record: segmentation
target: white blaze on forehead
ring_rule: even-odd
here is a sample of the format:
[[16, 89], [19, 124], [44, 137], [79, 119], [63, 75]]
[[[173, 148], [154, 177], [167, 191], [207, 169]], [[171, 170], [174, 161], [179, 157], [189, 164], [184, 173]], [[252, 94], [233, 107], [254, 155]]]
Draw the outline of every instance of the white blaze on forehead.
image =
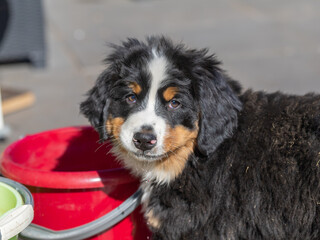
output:
[[155, 107], [157, 92], [160, 86], [161, 82], [165, 79], [166, 75], [166, 72], [167, 62], [164, 56], [159, 56], [153, 52], [154, 57], [149, 64], [149, 69], [151, 76], [151, 84], [148, 99], [147, 109], [151, 110], [155, 110]]
[[139, 112], [134, 113], [128, 117], [128, 118], [121, 127], [120, 136], [121, 142], [127, 149], [131, 151], [136, 152], [137, 150], [132, 141], [133, 136], [136, 132], [141, 131], [142, 126], [152, 126], [155, 134], [157, 138], [157, 145], [151, 150], [151, 154], [156, 155], [160, 155], [164, 153], [163, 143], [166, 131], [166, 123], [164, 119], [156, 114], [156, 105], [157, 93], [161, 85], [161, 83], [166, 77], [166, 72], [167, 62], [164, 56], [160, 56], [153, 51], [153, 59], [149, 62], [147, 67], [149, 71], [150, 75], [150, 87], [149, 91], [147, 95], [147, 103], [146, 108]]

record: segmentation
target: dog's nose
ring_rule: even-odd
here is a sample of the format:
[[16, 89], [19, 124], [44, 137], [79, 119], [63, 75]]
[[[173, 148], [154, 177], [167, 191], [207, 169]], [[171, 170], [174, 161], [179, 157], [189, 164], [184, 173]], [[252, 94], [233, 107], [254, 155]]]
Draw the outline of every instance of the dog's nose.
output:
[[156, 145], [157, 141], [157, 139], [155, 135], [151, 133], [145, 132], [138, 132], [134, 134], [133, 138], [133, 142], [136, 148], [137, 148], [143, 151], [150, 150]]

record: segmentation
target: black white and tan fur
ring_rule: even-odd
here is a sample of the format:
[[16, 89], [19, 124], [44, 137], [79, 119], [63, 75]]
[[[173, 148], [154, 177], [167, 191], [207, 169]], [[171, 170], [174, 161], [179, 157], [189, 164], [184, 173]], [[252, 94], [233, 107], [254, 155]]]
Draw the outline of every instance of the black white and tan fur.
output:
[[144, 191], [142, 202], [145, 216], [155, 239], [175, 240], [180, 239], [231, 239], [320, 239], [320, 95], [310, 93], [303, 96], [288, 95], [278, 92], [274, 93], [256, 92], [251, 90], [243, 91], [238, 83], [227, 76], [214, 56], [208, 54], [206, 49], [199, 50], [191, 49], [182, 44], [174, 44], [166, 37], [150, 37], [144, 42], [134, 39], [128, 39], [120, 45], [113, 45], [113, 53], [105, 60], [109, 65], [97, 80], [95, 85], [88, 93], [88, 97], [81, 105], [81, 111], [89, 120], [99, 133], [102, 140], [110, 139], [113, 144], [113, 152], [132, 173], [141, 178], [141, 187]]

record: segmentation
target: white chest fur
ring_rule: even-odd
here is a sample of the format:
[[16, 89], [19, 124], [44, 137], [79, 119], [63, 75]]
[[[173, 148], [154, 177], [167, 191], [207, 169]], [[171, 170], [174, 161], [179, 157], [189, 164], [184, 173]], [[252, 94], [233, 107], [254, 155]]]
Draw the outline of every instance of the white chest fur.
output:
[[149, 203], [150, 197], [152, 190], [153, 187], [152, 186], [149, 182], [146, 181], [141, 184], [141, 189], [143, 190], [143, 194], [141, 200], [142, 206], [142, 210], [145, 212], [149, 211], [148, 210], [147, 208]]

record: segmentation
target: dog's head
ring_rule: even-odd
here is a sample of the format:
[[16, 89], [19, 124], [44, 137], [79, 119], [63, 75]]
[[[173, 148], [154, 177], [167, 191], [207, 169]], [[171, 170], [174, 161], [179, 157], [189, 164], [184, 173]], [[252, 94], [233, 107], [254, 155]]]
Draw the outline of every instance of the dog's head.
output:
[[204, 155], [212, 153], [223, 140], [231, 136], [233, 130], [237, 124], [237, 113], [242, 108], [235, 92], [240, 89], [236, 82], [229, 79], [219, 67], [219, 63], [213, 56], [207, 55], [207, 50], [189, 50], [183, 44], [175, 45], [169, 40], [163, 37], [152, 37], [147, 39], [146, 43], [133, 39], [129, 39], [120, 46], [113, 46], [114, 51], [106, 60], [109, 66], [99, 77], [95, 85], [88, 93], [88, 99], [81, 104], [81, 111], [89, 120], [99, 133], [102, 140], [110, 138], [113, 143], [115, 152], [133, 172], [146, 178], [154, 178], [160, 182], [169, 182], [182, 171], [189, 156], [196, 148]]

